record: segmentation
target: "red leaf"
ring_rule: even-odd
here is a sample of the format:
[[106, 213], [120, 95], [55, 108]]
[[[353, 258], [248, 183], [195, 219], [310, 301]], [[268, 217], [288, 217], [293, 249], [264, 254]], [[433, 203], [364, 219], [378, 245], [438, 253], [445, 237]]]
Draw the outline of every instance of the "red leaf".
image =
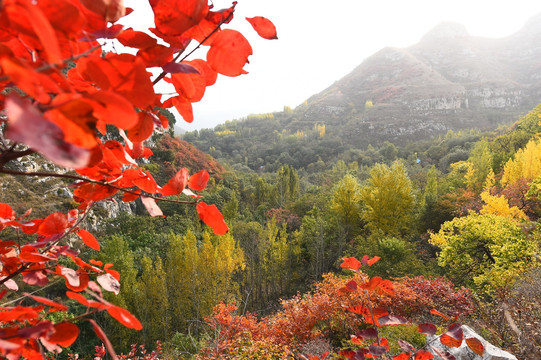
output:
[[89, 281], [89, 277], [85, 272], [80, 270], [76, 271], [70, 268], [59, 265], [58, 264], [56, 272], [60, 275], [64, 277], [66, 281], [66, 286], [71, 290], [78, 292], [83, 291], [87, 286]]
[[91, 248], [98, 251], [100, 250], [100, 246], [99, 243], [93, 235], [87, 231], [83, 229], [79, 229], [76, 234], [82, 239], [85, 244], [86, 245]]
[[340, 264], [341, 268], [347, 269], [355, 271], [358, 271], [361, 265], [361, 264], [355, 257], [351, 257], [347, 258], [345, 257], [341, 259], [343, 260], [343, 261], [341, 265]]
[[248, 73], [242, 69], [248, 62], [248, 56], [252, 54], [252, 49], [249, 43], [243, 35], [237, 31], [229, 29], [225, 29], [216, 35], [207, 54], [207, 61], [212, 68], [219, 73], [228, 76], [236, 76]]
[[168, 47], [160, 44], [146, 50], [142, 50], [138, 51], [137, 56], [143, 60], [147, 67], [161, 67], [173, 61], [173, 55], [177, 50], [174, 48]]
[[171, 76], [171, 81], [179, 95], [181, 97], [187, 101], [192, 102], [197, 102], [201, 100], [205, 92], [207, 85], [207, 80], [205, 76], [205, 69], [203, 64], [207, 64], [203, 61], [195, 61], [187, 63], [197, 69], [197, 72], [191, 72], [187, 73], [181, 72], [176, 73]]
[[189, 177], [188, 184], [189, 188], [196, 191], [201, 191], [205, 189], [207, 185], [207, 183], [209, 179], [209, 173], [205, 170], [203, 170]]
[[21, 251], [19, 254], [19, 258], [23, 261], [31, 262], [34, 263], [41, 263], [53, 260], [55, 260], [54, 258], [41, 254], [34, 249], [31, 251]]
[[130, 47], [137, 48], [142, 50], [146, 49], [151, 48], [157, 44], [157, 40], [145, 33], [140, 31], [136, 31], [130, 28], [123, 31], [116, 37], [122, 45]]
[[392, 315], [386, 315], [388, 316], [383, 316], [378, 319], [378, 323], [379, 322], [381, 326], [391, 326], [402, 325], [407, 323], [407, 321], [404, 317]]
[[23, 261], [35, 263], [40, 263], [47, 262], [53, 260], [55, 260], [55, 258], [47, 256], [44, 255], [36, 251], [37, 250], [30, 246], [25, 246], [19, 254], [19, 259]]
[[471, 337], [473, 338], [469, 338], [465, 339], [466, 342], [469, 348], [478, 355], [481, 356], [483, 356], [485, 349], [482, 343], [479, 339], [475, 338]]
[[37, 285], [42, 287], [48, 284], [48, 279], [46, 274], [42, 271], [31, 271], [29, 272], [23, 272], [23, 282], [24, 282], [30, 285]]
[[197, 68], [193, 66], [186, 63], [182, 63], [170, 62], [162, 67], [163, 70], [167, 73], [175, 73], [196, 74], [200, 74], [200, 73]]
[[100, 302], [95, 301], [86, 299], [83, 295], [70, 291], [66, 291], [66, 295], [71, 299], [78, 301], [81, 304], [88, 307], [91, 307], [99, 309], [106, 309], [108, 306]]
[[102, 90], [88, 95], [90, 99], [94, 100], [93, 113], [94, 116], [106, 124], [110, 124], [122, 129], [130, 129], [138, 124], [139, 119], [138, 114], [128, 99], [127, 94], [122, 95], [112, 91]]
[[[88, 88], [88, 91], [93, 91], [95, 86], [104, 91], [112, 91], [117, 93], [116, 98], [114, 103], [108, 105], [117, 105], [129, 112], [121, 101], [116, 100], [120, 97], [124, 97], [133, 106], [141, 108], [146, 108], [156, 102], [155, 94], [149, 74], [146, 69], [146, 65], [142, 59], [133, 55], [125, 53], [121, 54], [110, 53], [104, 58], [93, 55], [81, 58], [77, 63], [76, 70], [84, 80], [88, 81], [93, 86]], [[117, 119], [111, 118], [111, 121], [119, 121], [122, 119]], [[137, 122], [137, 116], [135, 116], [134, 124]]]
[[48, 342], [59, 345], [63, 347], [67, 347], [71, 345], [77, 338], [79, 334], [79, 328], [75, 324], [68, 322], [63, 322], [54, 325], [55, 332], [50, 336], [47, 339]]
[[398, 355], [393, 357], [393, 360], [409, 360], [411, 355], [411, 353], [409, 352], [404, 352]]
[[129, 129], [127, 133], [128, 138], [133, 142], [141, 142], [145, 140], [151, 136], [154, 130], [154, 120], [152, 115], [146, 112], [138, 112], [138, 117], [139, 119], [136, 125]]
[[461, 325], [457, 323], [453, 323], [448, 329], [445, 333], [440, 336], [440, 342], [445, 345], [449, 347], [459, 347], [462, 343], [463, 337], [463, 333]]
[[3, 203], [0, 203], [0, 219], [2, 220], [6, 220], [10, 221], [15, 219], [16, 213], [13, 211], [12, 207], [7, 204]]
[[63, 311], [67, 311], [68, 307], [64, 305], [46, 298], [29, 294], [28, 293], [24, 293], [24, 295], [28, 296], [35, 300], [36, 301], [52, 307], [49, 312]]
[[415, 349], [409, 342], [402, 340], [398, 340], [397, 343], [401, 349], [409, 353], [416, 350]]
[[130, 192], [125, 192], [122, 198], [122, 201], [126, 202], [130, 202], [135, 200], [138, 198], [139, 198], [141, 190], [137, 189], [135, 190], [135, 194]]
[[[158, 187], [154, 179], [148, 170], [145, 173], [140, 170], [136, 170], [132, 175], [136, 175], [132, 177], [132, 183], [142, 190], [151, 194], [156, 192]], [[132, 169], [128, 169], [124, 174], [128, 173]]]
[[68, 225], [68, 222], [66, 214], [57, 212], [48, 215], [40, 225], [38, 229], [38, 234], [46, 236], [54, 235], [55, 234], [64, 232]]
[[368, 308], [365, 307], [360, 305], [356, 305], [358, 306], [348, 307], [347, 310], [358, 314], [364, 315], [368, 313], [369, 315], [369, 311]]
[[146, 209], [152, 217], [158, 216], [165, 217], [163, 213], [159, 207], [157, 205], [154, 199], [149, 197], [143, 196], [141, 196], [141, 200]]
[[106, 272], [112, 276], [118, 281], [120, 280], [120, 274], [115, 270], [111, 269], [107, 269]]
[[421, 323], [423, 324], [419, 324], [419, 328], [418, 329], [420, 333], [432, 336], [436, 333], [437, 329], [435, 325], [431, 323]]
[[355, 335], [351, 335], [350, 337], [350, 341], [354, 344], [359, 345], [363, 345], [363, 343], [362, 339], [358, 337]]
[[375, 328], [370, 327], [370, 328], [365, 329], [361, 330], [356, 333], [356, 336], [360, 337], [363, 339], [376, 339], [378, 336], [378, 330]]
[[104, 20], [108, 22], [115, 22], [126, 14], [126, 10], [123, 4], [123, 0], [81, 0], [81, 1], [85, 7], [94, 13], [100, 16]]
[[9, 95], [5, 102], [5, 106], [8, 116], [8, 128], [6, 132], [6, 137], [10, 138], [11, 140], [25, 144], [39, 152], [53, 162], [61, 166], [69, 168], [80, 168], [86, 166], [90, 159], [90, 151], [67, 142], [61, 129], [56, 125], [44, 119], [34, 107], [28, 102], [15, 95]]
[[369, 281], [360, 285], [361, 288], [370, 291], [372, 291], [384, 280], [380, 277], [377, 276], [372, 278]]
[[431, 353], [425, 350], [418, 350], [415, 354], [414, 360], [427, 360], [435, 358], [433, 357], [435, 356]]
[[196, 207], [199, 216], [202, 221], [213, 229], [214, 234], [219, 235], [223, 235], [227, 233], [229, 229], [223, 218], [223, 216], [215, 205], [208, 205], [203, 202], [199, 202]]
[[184, 120], [189, 123], [192, 123], [194, 119], [193, 114], [193, 109], [191, 103], [179, 96], [175, 96], [177, 97], [170, 98], [163, 103], [164, 108], [169, 108], [173, 105], [177, 111], [178, 111]]
[[118, 192], [120, 190], [105, 185], [90, 183], [85, 183], [74, 190], [74, 197], [77, 201], [81, 202], [86, 201], [99, 201], [110, 197]]
[[346, 285], [346, 289], [347, 288], [351, 291], [356, 291], [357, 289], [357, 283], [353, 280], [349, 281]]
[[214, 34], [221, 24], [227, 24], [232, 20], [234, 11], [237, 3], [238, 2], [234, 1], [231, 7], [217, 11], [209, 11], [204, 19], [184, 33], [182, 37], [187, 37], [195, 40], [201, 42], [205, 39], [212, 41]]
[[377, 287], [380, 291], [389, 295], [394, 295], [394, 288], [393, 284], [390, 280], [386, 279], [384, 279], [379, 283]]
[[375, 263], [380, 260], [380, 257], [378, 256], [374, 256], [374, 257], [368, 260], [367, 263], [368, 266], [372, 266]]
[[207, 0], [150, 0], [150, 5], [152, 6], [154, 13], [154, 18], [157, 29], [162, 33], [166, 35], [180, 35], [193, 26], [198, 24], [206, 15], [208, 10]]
[[126, 327], [131, 328], [137, 330], [142, 330], [142, 325], [137, 318], [132, 315], [129, 311], [120, 307], [113, 305], [106, 309], [110, 315]]
[[107, 291], [112, 292], [117, 296], [120, 290], [120, 284], [117, 279], [107, 272], [106, 274], [99, 275], [97, 278], [98, 283]]
[[431, 309], [430, 312], [431, 314], [440, 316], [441, 317], [445, 319], [446, 321], [449, 320], [449, 317], [446, 315], [442, 313], [435, 309]]
[[378, 357], [382, 355], [386, 352], [387, 352], [387, 348], [384, 346], [375, 345], [371, 345], [370, 344], [369, 349], [370, 352], [373, 356]]
[[[119, 161], [124, 165], [132, 165], [137, 166], [137, 164], [127, 153], [123, 145], [119, 142], [115, 140], [109, 140], [102, 145], [113, 154], [115, 159]], [[107, 160], [106, 157], [109, 157], [109, 153], [104, 152], [104, 162]], [[107, 161], [112, 161], [111, 159]]]
[[176, 195], [182, 193], [188, 183], [188, 171], [186, 168], [182, 168], [176, 173], [174, 177], [170, 179], [166, 185], [162, 188], [161, 193], [163, 196]]
[[16, 282], [13, 279], [3, 280], [7, 277], [3, 276], [0, 276], [0, 280], [2, 280], [4, 281], [2, 285], [6, 287], [8, 289], [12, 291], [18, 291], [19, 289], [19, 288]]
[[355, 354], [355, 351], [349, 350], [340, 350], [338, 354], [341, 356], [343, 356], [348, 359], [350, 359], [354, 358]]
[[28, 18], [29, 22], [44, 48], [48, 58], [48, 62], [54, 64], [59, 64], [63, 61], [59, 44], [55, 32], [48, 19], [38, 6], [34, 5], [30, 0], [18, 0], [22, 4], [26, 11], [22, 13]]
[[271, 40], [274, 39], [278, 39], [276, 29], [273, 23], [269, 20], [261, 16], [257, 16], [252, 18], [245, 18], [252, 26], [257, 33], [263, 38]]

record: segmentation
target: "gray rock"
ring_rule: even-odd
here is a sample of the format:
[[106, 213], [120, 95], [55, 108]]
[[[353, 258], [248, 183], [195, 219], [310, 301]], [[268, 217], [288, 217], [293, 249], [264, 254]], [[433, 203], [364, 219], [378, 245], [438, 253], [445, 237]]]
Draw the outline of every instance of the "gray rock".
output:
[[[491, 344], [479, 335], [472, 329], [466, 325], [462, 325], [463, 337], [464, 340], [459, 348], [450, 348], [440, 343], [440, 336], [432, 336], [427, 339], [429, 345], [428, 350], [435, 355], [435, 359], [440, 360], [442, 359], [431, 347], [438, 349], [443, 352], [447, 352], [454, 356], [458, 360], [518, 360], [515, 356]], [[469, 338], [477, 338], [483, 345], [485, 349], [483, 356], [480, 356], [474, 353], [467, 345], [465, 339]]]

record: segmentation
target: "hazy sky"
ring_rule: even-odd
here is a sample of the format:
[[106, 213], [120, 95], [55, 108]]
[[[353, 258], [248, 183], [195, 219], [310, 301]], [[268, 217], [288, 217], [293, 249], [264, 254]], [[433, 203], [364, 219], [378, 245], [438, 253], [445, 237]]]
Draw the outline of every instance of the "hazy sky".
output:
[[[228, 120], [241, 118], [250, 114], [280, 111], [285, 105], [295, 107], [311, 96], [323, 90], [350, 72], [366, 58], [386, 46], [407, 47], [418, 42], [424, 34], [442, 21], [451, 21], [463, 24], [471, 35], [496, 38], [508, 36], [520, 29], [529, 18], [541, 12], [541, 1], [527, 0], [371, 0], [239, 0], [231, 27], [241, 31], [251, 43], [254, 54], [249, 58], [250, 62], [245, 68], [249, 74], [233, 78], [219, 76], [217, 83], [209, 88], [201, 102], [194, 104], [194, 121], [191, 125], [185, 122], [178, 115], [177, 124], [187, 130], [213, 127]], [[277, 28], [279, 39], [270, 41], [258, 37], [244, 18], [263, 15], [273, 21]], [[144, 25], [144, 13], [151, 9], [139, 8], [141, 0], [126, 0], [126, 5], [136, 7], [136, 11], [126, 19], [130, 22]], [[216, 10], [230, 6], [231, 1], [215, 0]]]

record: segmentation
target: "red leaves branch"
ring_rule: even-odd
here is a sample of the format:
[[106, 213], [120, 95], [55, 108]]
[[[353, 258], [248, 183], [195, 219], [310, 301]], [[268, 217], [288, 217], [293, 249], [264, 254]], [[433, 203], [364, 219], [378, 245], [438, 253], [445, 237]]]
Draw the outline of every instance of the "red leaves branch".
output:
[[[65, 296], [87, 307], [87, 312], [67, 322], [55, 324], [43, 318], [39, 311], [66, 311], [68, 306], [44, 297], [29, 295], [38, 305], [1, 308], [0, 352], [9, 358], [41, 356], [39, 342], [49, 351], [57, 351], [72, 344], [78, 336], [77, 321], [96, 311], [106, 311], [125, 326], [140, 330], [141, 324], [130, 313], [103, 300], [101, 290], [118, 293], [118, 272], [96, 260], [86, 264], [69, 245], [60, 244], [69, 237], [77, 238], [94, 251], [101, 249], [98, 239], [78, 226], [95, 202], [110, 199], [118, 193], [122, 194], [122, 201], [133, 201], [140, 197], [152, 216], [163, 216], [156, 202], [163, 201], [195, 205], [200, 218], [218, 234], [226, 234], [228, 228], [216, 206], [197, 201], [201, 196], [192, 192], [204, 191], [210, 175], [205, 171], [189, 176], [187, 169], [181, 170], [161, 188], [149, 172], [139, 169], [136, 159], [151, 156], [153, 152], [143, 144], [155, 131], [168, 126], [167, 121], [156, 111], [160, 107], [176, 107], [187, 121], [193, 120], [192, 103], [201, 100], [207, 87], [214, 84], [219, 73], [229, 76], [241, 75], [252, 51], [250, 44], [238, 31], [220, 28], [233, 18], [235, 5], [220, 11], [213, 11], [206, 0], [150, 0], [157, 28], [139, 32], [112, 24], [128, 13], [121, 0], [69, 0], [55, 1], [5, 0], [0, 8], [0, 87], [16, 89], [0, 101], [4, 115], [0, 146], [0, 173], [21, 176], [56, 177], [75, 181], [74, 198], [81, 205], [67, 214], [56, 212], [42, 219], [26, 220], [24, 216], [18, 218], [9, 205], [0, 203], [0, 230], [10, 227], [36, 238], [34, 242], [17, 244], [13, 241], [0, 241], [0, 284], [17, 292], [16, 276], [28, 285], [44, 287], [52, 276], [61, 277], [69, 290]], [[6, 167], [11, 161], [36, 152], [63, 168], [75, 169], [76, 173], [20, 172]], [[137, 54], [101, 54], [99, 38], [111, 41], [115, 38], [124, 45], [138, 49]], [[255, 30], [265, 38], [275, 37], [275, 28], [266, 18], [249, 19]], [[164, 102], [153, 86], [162, 79], [172, 83], [179, 94]], [[117, 356], [103, 331], [93, 320], [88, 320], [113, 357]], [[210, 46], [206, 60], [184, 61], [202, 46]], [[118, 130], [125, 142], [101, 139], [112, 126]], [[192, 38], [200, 44], [187, 55], [184, 51]], [[153, 79], [148, 67], [162, 67], [162, 72]], [[70, 258], [69, 266], [57, 264], [61, 257]], [[70, 63], [69, 71], [61, 71]]]

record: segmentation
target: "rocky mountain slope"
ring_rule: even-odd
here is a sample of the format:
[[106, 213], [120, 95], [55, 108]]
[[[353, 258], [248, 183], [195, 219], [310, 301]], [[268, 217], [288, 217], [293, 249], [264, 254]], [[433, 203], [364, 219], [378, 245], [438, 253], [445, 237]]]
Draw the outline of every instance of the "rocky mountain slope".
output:
[[341, 136], [345, 142], [359, 146], [379, 143], [386, 140], [399, 144], [455, 130], [467, 128], [492, 129], [503, 123], [511, 123], [526, 113], [541, 101], [541, 13], [528, 21], [520, 31], [506, 38], [492, 39], [471, 36], [462, 25], [451, 23], [442, 23], [430, 31], [416, 44], [407, 48], [384, 48], [367, 59], [349, 74], [322, 92], [313, 96], [295, 111], [297, 115], [287, 127], [293, 130], [297, 128], [302, 129], [315, 123], [326, 124], [328, 132]]

